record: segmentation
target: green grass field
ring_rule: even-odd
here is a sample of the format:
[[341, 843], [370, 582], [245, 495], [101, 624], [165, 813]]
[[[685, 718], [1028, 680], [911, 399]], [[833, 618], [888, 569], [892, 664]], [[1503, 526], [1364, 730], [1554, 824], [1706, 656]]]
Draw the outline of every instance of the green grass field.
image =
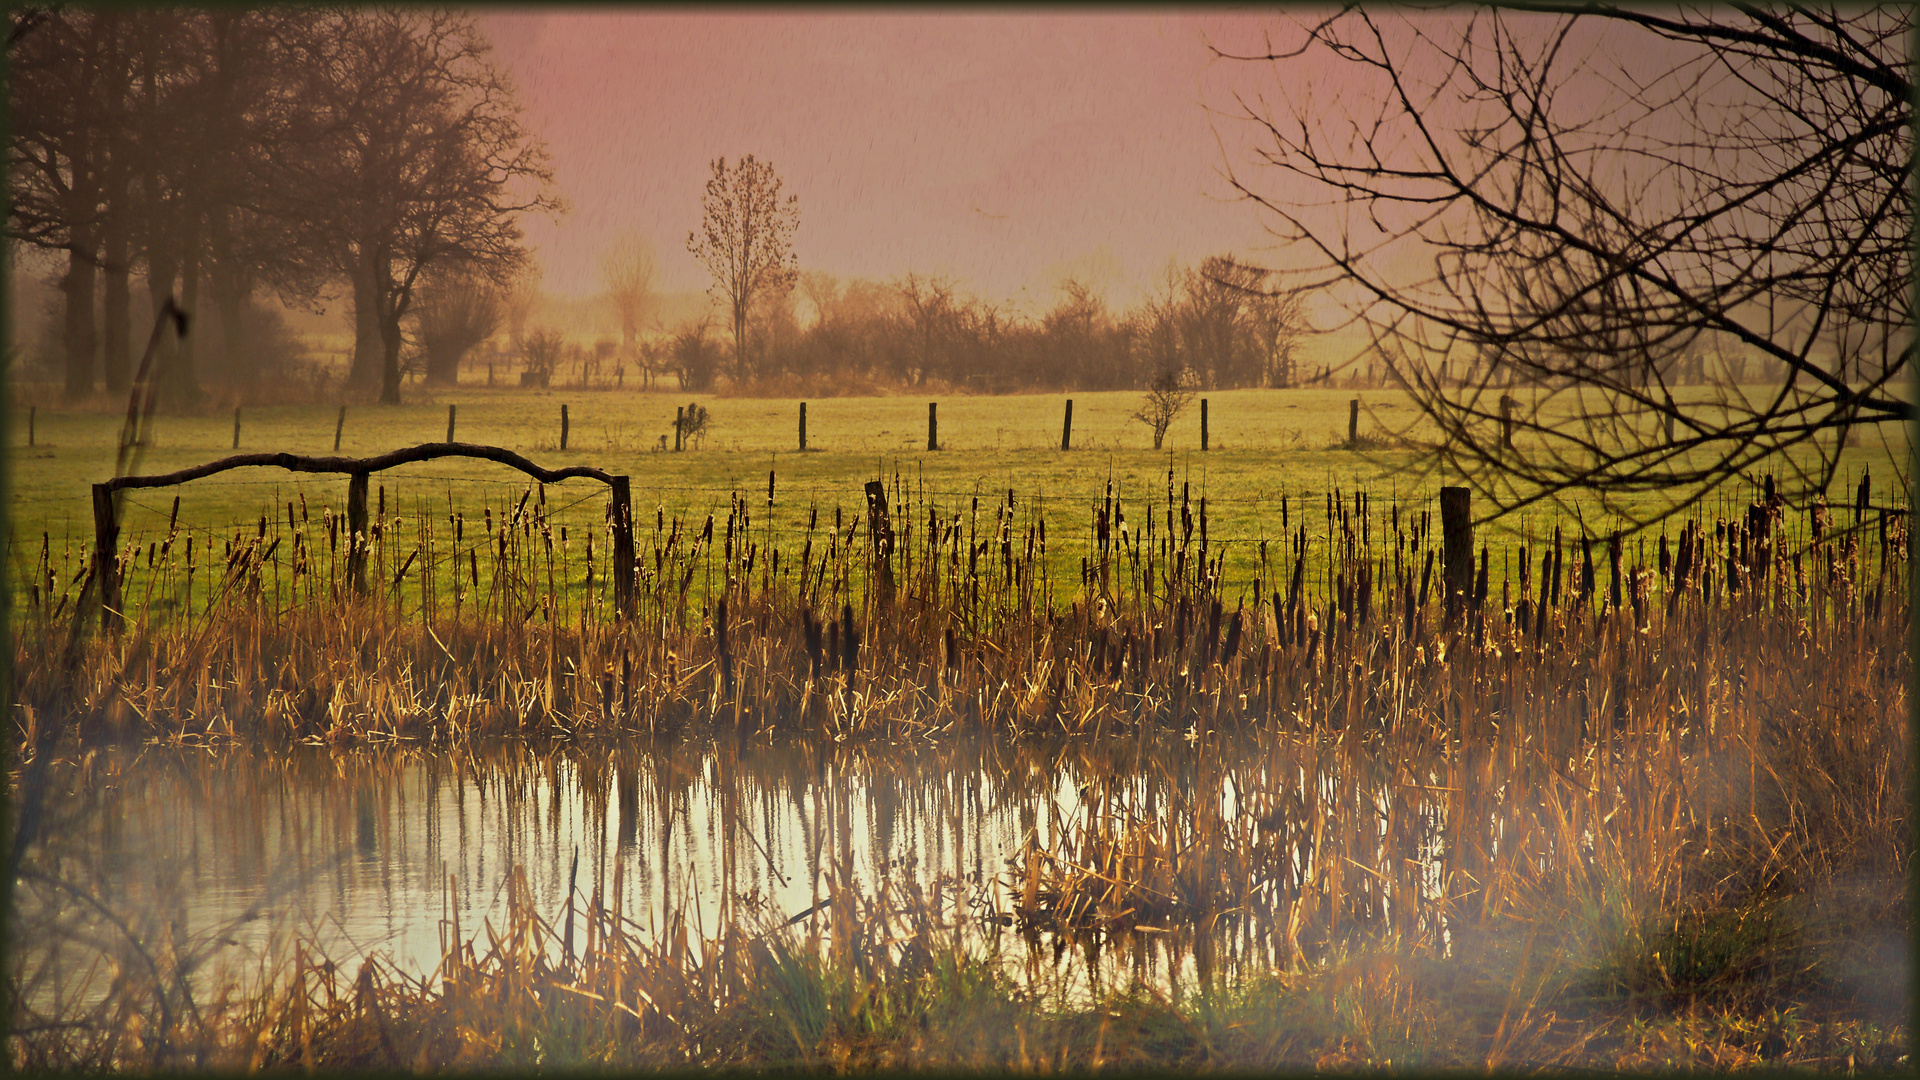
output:
[[[448, 405], [457, 407], [456, 439], [504, 446], [547, 466], [587, 464], [632, 476], [636, 515], [724, 512], [733, 491], [748, 498], [762, 524], [769, 471], [775, 474], [774, 528], [803, 530], [812, 511], [858, 510], [866, 480], [897, 477], [953, 511], [1015, 493], [1022, 506], [1045, 511], [1057, 544], [1084, 535], [1109, 478], [1135, 520], [1149, 501], [1163, 506], [1169, 481], [1205, 498], [1214, 542], [1278, 537], [1281, 496], [1319, 506], [1334, 488], [1430, 505], [1442, 478], [1378, 435], [1407, 428], [1417, 418], [1396, 391], [1239, 390], [1208, 393], [1209, 451], [1200, 452], [1198, 400], [1179, 417], [1158, 453], [1145, 426], [1130, 416], [1141, 402], [1138, 392], [1075, 394], [1072, 451], [1058, 450], [1065, 394], [939, 399], [940, 452], [927, 452], [927, 397], [827, 398], [808, 403], [808, 453], [797, 453], [797, 401], [606, 390], [523, 391], [465, 386], [431, 393], [411, 386], [405, 406], [350, 406], [339, 453], [359, 457], [446, 438]], [[25, 409], [16, 408], [9, 434], [11, 519], [17, 545], [91, 539], [89, 485], [112, 476], [122, 417], [108, 410], [68, 411], [42, 406], [35, 411], [31, 448]], [[344, 505], [346, 480], [250, 468], [174, 488], [130, 491], [122, 511], [124, 538], [161, 533], [178, 494], [182, 524], [221, 532], [249, 528], [303, 497], [315, 510]], [[458, 460], [393, 470], [374, 477], [401, 511], [461, 509], [477, 517], [481, 506], [513, 502], [528, 488], [524, 476], [504, 466]], [[137, 471], [151, 475], [233, 454], [233, 416], [222, 411], [196, 416], [159, 416]], [[242, 415], [240, 450], [331, 454], [337, 405], [250, 407]], [[1848, 475], [1864, 466], [1884, 480], [1904, 473], [1905, 437], [1890, 427], [1868, 432], [1843, 460]], [[591, 523], [604, 513], [604, 492], [592, 481], [571, 481], [548, 493], [560, 519]], [[711, 410], [711, 427], [697, 448], [678, 454], [657, 450], [672, 428], [675, 407], [695, 400]], [[1362, 450], [1345, 447], [1348, 400], [1362, 400]], [[1542, 509], [1497, 524], [1498, 532], [1551, 528]], [[568, 449], [559, 450], [561, 404], [570, 414]]]

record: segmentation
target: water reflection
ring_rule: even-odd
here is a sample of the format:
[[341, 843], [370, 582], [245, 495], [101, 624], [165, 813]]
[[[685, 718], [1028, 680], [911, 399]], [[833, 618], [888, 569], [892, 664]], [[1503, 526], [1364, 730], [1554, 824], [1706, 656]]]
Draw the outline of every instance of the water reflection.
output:
[[[42, 879], [18, 894], [26, 971], [42, 971], [42, 991], [87, 996], [86, 958], [99, 936], [76, 933], [75, 895], [95, 895], [104, 907], [157, 913], [128, 936], [154, 935], [174, 950], [204, 950], [198, 981], [260, 979], [298, 938], [343, 963], [378, 954], [411, 974], [431, 974], [455, 931], [465, 937], [504, 927], [510, 870], [522, 866], [537, 910], [557, 921], [570, 893], [625, 914], [642, 934], [660, 934], [680, 919], [690, 935], [711, 936], [728, 924], [820, 920], [830, 878], [869, 895], [885, 882], [950, 887], [988, 932], [1035, 906], [1043, 852], [1090, 853], [1096, 841], [1156, 828], [1169, 867], [1193, 855], [1198, 875], [1169, 871], [1165, 891], [1236, 882], [1223, 913], [1192, 943], [1176, 920], [1121, 909], [1105, 925], [1137, 932], [1132, 955], [1141, 975], [1170, 961], [1169, 978], [1237, 956], [1273, 964], [1274, 938], [1253, 933], [1285, 924], [1284, 901], [1306, 878], [1313, 845], [1334, 842], [1306, 820], [1309, 801], [1384, 804], [1308, 762], [1261, 760], [1224, 746], [1142, 738], [1057, 743], [947, 739], [938, 744], [853, 747], [723, 740], [674, 746], [606, 745], [539, 750], [513, 745], [474, 751], [103, 749], [54, 768], [49, 827], [26, 861]], [[1432, 836], [1379, 813], [1368, 845], [1388, 866], [1429, 855], [1415, 880], [1432, 878]], [[1249, 836], [1299, 836], [1262, 854], [1269, 865], [1222, 867], [1204, 835], [1207, 821], [1232, 822]], [[1060, 900], [1052, 958], [1075, 945], [1098, 979], [1099, 935], [1074, 922]], [[1384, 893], [1372, 901], [1355, 894], [1350, 911], [1392, 917]]]

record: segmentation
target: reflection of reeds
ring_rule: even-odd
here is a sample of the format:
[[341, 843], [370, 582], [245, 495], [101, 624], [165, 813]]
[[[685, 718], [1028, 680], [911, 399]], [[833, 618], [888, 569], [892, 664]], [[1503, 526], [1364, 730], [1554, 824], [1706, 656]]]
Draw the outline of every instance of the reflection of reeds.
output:
[[[242, 908], [208, 925], [194, 925], [189, 866], [177, 859], [103, 859], [83, 838], [96, 829], [117, 833], [120, 823], [100, 820], [101, 791], [120, 775], [105, 768], [96, 773], [89, 754], [74, 771], [76, 784], [52, 803], [31, 856], [23, 860], [12, 891], [7, 995], [10, 1063], [17, 1069], [210, 1067], [222, 1049], [208, 1040], [232, 1023], [236, 990], [226, 980], [231, 948], [265, 924], [268, 955], [283, 930], [276, 917], [287, 897], [320, 867], [285, 866]], [[266, 969], [256, 984], [270, 986], [280, 973]], [[220, 992], [204, 993], [211, 980]]]
[[1786, 1015], [1769, 1029], [1704, 1028], [1696, 1018], [1650, 1025], [1631, 1015], [1591, 1016], [1576, 1024], [1539, 1010], [1542, 981], [1530, 938], [1517, 975], [1478, 955], [1444, 966], [1429, 956], [1376, 950], [1345, 953], [1314, 972], [1254, 976], [1237, 985], [1172, 996], [1137, 983], [1075, 988], [1047, 974], [1049, 961], [1031, 952], [1023, 966], [998, 938], [965, 933], [972, 916], [955, 881], [881, 888], [868, 897], [829, 880], [824, 934], [749, 913], [706, 938], [680, 917], [649, 936], [593, 896], [569, 895], [565, 925], [557, 929], [534, 909], [524, 872], [510, 874], [507, 918], [463, 936], [454, 923], [438, 970], [417, 978], [370, 959], [353, 973], [298, 947], [283, 979], [249, 994], [224, 993], [191, 1015], [170, 1014], [158, 1030], [130, 1019], [113, 1047], [81, 1057], [52, 1028], [15, 1029], [9, 1043], [15, 1064], [280, 1069], [627, 1066], [989, 1067], [1049, 1070], [1133, 1064], [1282, 1067], [1703, 1064], [1892, 1065], [1905, 1040], [1870, 1023]]
[[[701, 907], [662, 864], [651, 915], [615, 919], [640, 879], [602, 868], [578, 889], [564, 862], [538, 911], [525, 875], [511, 877], [505, 919], [445, 923], [443, 969], [421, 982], [377, 965], [334, 969], [318, 948], [280, 958], [251, 991], [201, 994], [202, 1016], [163, 1016], [139, 983], [119, 1014], [44, 1013], [75, 1028], [16, 1028], [16, 1055], [39, 1062], [154, 1064], [156, 1024], [172, 1060], [317, 1066], [475, 1062], [1088, 1064], [1093, 1062], [1295, 1064], [1399, 1061], [1616, 1064], [1755, 1060], [1771, 1037], [1765, 1018], [1782, 1015], [1797, 1061], [1814, 1064], [1885, 1053], [1871, 1025], [1846, 1009], [1849, 975], [1829, 947], [1866, 928], [1902, 932], [1899, 805], [1862, 798], [1830, 824], [1820, 795], [1872, 759], [1801, 740], [1802, 756], [1828, 755], [1818, 768], [1775, 760], [1753, 806], [1744, 804], [1744, 759], [1681, 770], [1678, 784], [1650, 784], [1674, 750], [1634, 734], [1616, 740], [1621, 788], [1608, 797], [1576, 789], [1596, 774], [1587, 764], [1556, 780], [1523, 748], [1502, 744], [1485, 801], [1462, 800], [1463, 783], [1410, 779], [1423, 766], [1387, 746], [1354, 748], [1286, 730], [1238, 737], [943, 743], [907, 754], [721, 739], [708, 760], [667, 743], [569, 752], [520, 744], [478, 753], [222, 753], [223, 783], [208, 795], [243, 812], [212, 817], [230, 849], [261, 848], [253, 823], [294, 786], [335, 791], [328, 807], [295, 802], [293, 825], [315, 850], [390, 850], [393, 815], [433, 813], [433, 802], [397, 794], [401, 762], [418, 762], [429, 790], [466, 771], [514, 818], [550, 821], [562, 763], [575, 768], [588, 838], [634, 822], [660, 839], [633, 854], [663, 864], [693, 855], [673, 833], [699, 800], [714, 808], [722, 902]], [[992, 799], [973, 813], [1048, 824], [996, 881], [873, 870], [865, 893], [849, 885], [856, 791], [865, 791], [867, 828], [908, 830], [882, 814], [920, 814], [919, 835], [948, 813], [951, 778], [984, 778]], [[817, 884], [801, 918], [755, 906], [750, 842], [765, 804], [793, 799], [806, 787], [815, 806], [799, 856]], [[69, 775], [58, 766], [58, 787], [87, 794], [142, 774]], [[85, 862], [84, 829], [56, 828], [68, 873]], [[1552, 827], [1580, 812], [1593, 839], [1557, 847]], [[1646, 1014], [1713, 1017], [1708, 1034], [1680, 1032]], [[1687, 1057], [1659, 1058], [1681, 1036], [1696, 1040]], [[1076, 956], [1082, 977], [1062, 976], [1061, 948]], [[179, 790], [203, 790], [206, 780], [189, 772]], [[115, 1026], [135, 1016], [139, 1041]], [[1504, 780], [1540, 767], [1526, 787]]]

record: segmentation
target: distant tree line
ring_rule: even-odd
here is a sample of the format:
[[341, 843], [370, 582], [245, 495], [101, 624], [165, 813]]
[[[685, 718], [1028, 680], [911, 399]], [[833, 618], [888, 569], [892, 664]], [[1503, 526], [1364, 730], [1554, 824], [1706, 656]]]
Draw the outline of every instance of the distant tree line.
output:
[[746, 315], [742, 346], [736, 350], [726, 327], [690, 321], [645, 346], [645, 360], [658, 372], [673, 373], [688, 390], [706, 391], [725, 386], [774, 392], [824, 386], [892, 388], [951, 387], [989, 393], [1031, 390], [1143, 389], [1168, 380], [1198, 389], [1300, 386], [1324, 376], [1302, 368], [1297, 355], [1306, 330], [1300, 292], [1282, 286], [1274, 273], [1216, 255], [1189, 269], [1171, 269], [1151, 295], [1129, 309], [1115, 310], [1085, 284], [1068, 280], [1054, 306], [1037, 317], [1023, 317], [996, 303], [968, 295], [949, 277], [912, 274], [890, 281], [842, 280], [820, 271], [799, 271], [790, 287], [762, 291]]
[[61, 258], [60, 348], [66, 397], [128, 390], [146, 343], [146, 327], [135, 325], [134, 283], [143, 287], [149, 312], [171, 296], [195, 318], [187, 339], [163, 349], [153, 374], [163, 401], [191, 405], [209, 380], [245, 384], [261, 377], [262, 298], [313, 306], [337, 294], [352, 306], [356, 338], [348, 383], [364, 395], [398, 401], [406, 319], [422, 317], [428, 378], [451, 378], [473, 313], [511, 309], [510, 288], [527, 263], [518, 219], [530, 212], [559, 213], [543, 147], [521, 127], [514, 93], [471, 16], [441, 11], [290, 7], [198, 9], [99, 6], [10, 10], [9, 238]]

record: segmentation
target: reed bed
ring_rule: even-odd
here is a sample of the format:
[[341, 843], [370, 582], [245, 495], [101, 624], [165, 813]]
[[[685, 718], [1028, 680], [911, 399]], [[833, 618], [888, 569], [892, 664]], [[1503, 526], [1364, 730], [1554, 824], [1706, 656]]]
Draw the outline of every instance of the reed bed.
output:
[[[636, 935], [600, 897], [585, 901], [585, 940], [555, 934], [525, 903], [476, 950], [453, 929], [443, 971], [421, 982], [372, 965], [349, 988], [297, 957], [291, 979], [166, 1044], [194, 1059], [261, 1066], [515, 1063], [1097, 1066], [1107, 1063], [1565, 1065], [1889, 1064], [1904, 1058], [1906, 990], [1865, 957], [1871, 942], [1905, 941], [1909, 850], [1907, 513], [1874, 506], [1864, 483], [1851, 507], [1793, 512], [1771, 497], [1648, 537], [1576, 537], [1563, 526], [1478, 552], [1470, 591], [1446, 594], [1432, 514], [1353, 492], [1296, 502], [1237, 582], [1207, 537], [1206, 513], [1172, 487], [1135, 520], [1113, 499], [1094, 504], [1078, 569], [1049, 557], [1046, 518], [1016, 500], [942, 510], [892, 488], [894, 515], [816, 519], [794, 553], [737, 498], [723, 523], [659, 519], [642, 553], [638, 610], [620, 619], [589, 559], [575, 559], [532, 495], [441, 556], [417, 520], [418, 556], [374, 557], [377, 587], [361, 596], [302, 538], [306, 570], [273, 587], [266, 526], [215, 566], [220, 584], [199, 608], [102, 634], [71, 615], [84, 558], [41, 558], [16, 657], [19, 736], [38, 758], [62, 735], [444, 745], [500, 735], [547, 741], [618, 735], [881, 745], [954, 736], [1173, 738], [1186, 748], [1135, 770], [1092, 771], [1054, 829], [1032, 834], [1000, 876], [1005, 906], [942, 901], [939, 880], [861, 893], [844, 876], [804, 934], [740, 907], [711, 938], [673, 925]], [[1052, 982], [1038, 956], [1142, 948], [1165, 939], [1184, 952], [1198, 982], [1184, 992], [1137, 976], [1098, 985]], [[123, 1026], [106, 1047], [15, 1037], [22, 1063], [133, 1063]], [[158, 540], [145, 548], [161, 593], [179, 562]], [[384, 513], [378, 545], [400, 535]]]
[[[1207, 506], [1169, 473], [1164, 493], [1133, 508], [1109, 492], [1066, 530], [1017, 494], [944, 506], [899, 478], [869, 486], [892, 510], [809, 510], [803, 530], [773, 528], [773, 476], [763, 506], [736, 492], [725, 513], [640, 521], [633, 609], [617, 613], [608, 574], [608, 528], [567, 524], [539, 486], [476, 517], [380, 498], [365, 536], [348, 535], [341, 513], [290, 501], [231, 536], [184, 529], [176, 517], [163, 535], [129, 537], [117, 556], [124, 606], [113, 633], [98, 632], [86, 545], [14, 547], [16, 699], [29, 726], [153, 737], [453, 741], [488, 735], [548, 737], [671, 732], [708, 724], [885, 739], [950, 730], [1094, 732], [1151, 725], [1203, 730], [1252, 722], [1413, 734], [1455, 680], [1511, 679], [1482, 671], [1486, 662], [1534, 674], [1536, 687], [1598, 662], [1630, 679], [1638, 653], [1734, 621], [1827, 641], [1904, 625], [1908, 518], [1904, 507], [1873, 506], [1865, 477], [1853, 506], [1793, 513], [1772, 497], [1651, 536], [1584, 536], [1551, 522], [1528, 522], [1523, 535], [1480, 546], [1470, 589], [1448, 595], [1431, 510], [1358, 491], [1281, 501], [1277, 534], [1267, 539], [1209, 538]], [[367, 566], [360, 588], [350, 574], [355, 556]]]

